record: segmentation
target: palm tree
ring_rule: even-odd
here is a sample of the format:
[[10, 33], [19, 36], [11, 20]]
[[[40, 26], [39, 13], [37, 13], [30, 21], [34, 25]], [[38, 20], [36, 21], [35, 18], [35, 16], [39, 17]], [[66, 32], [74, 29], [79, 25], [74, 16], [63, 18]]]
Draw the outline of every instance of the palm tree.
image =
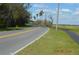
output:
[[38, 16], [38, 12], [36, 15], [38, 21], [39, 14]]
[[53, 25], [53, 17], [51, 16], [49, 17], [51, 21], [51, 25]]
[[42, 9], [40, 12], [36, 14], [37, 18], [43, 15], [44, 13]]
[[36, 20], [36, 18], [37, 17], [33, 16], [34, 20]]
[[42, 16], [44, 13], [42, 9], [39, 13], [39, 16]]

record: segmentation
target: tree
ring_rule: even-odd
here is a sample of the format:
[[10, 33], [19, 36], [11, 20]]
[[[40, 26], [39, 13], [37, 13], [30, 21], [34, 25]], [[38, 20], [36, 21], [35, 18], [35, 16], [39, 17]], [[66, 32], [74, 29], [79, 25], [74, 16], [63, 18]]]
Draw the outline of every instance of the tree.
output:
[[30, 14], [31, 15], [27, 10], [29, 8], [29, 4], [25, 4], [21, 3], [22, 4], [13, 4], [9, 5], [12, 6], [12, 10], [11, 8], [12, 13], [12, 17], [14, 20], [16, 24], [16, 25], [23, 26], [26, 24], [24, 23], [28, 23], [30, 18]]
[[51, 25], [53, 25], [53, 17], [51, 16], [49, 17], [51, 21]]
[[8, 23], [8, 22], [9, 13], [8, 15], [9, 10], [9, 6], [8, 8], [7, 4], [0, 4], [0, 27], [3, 28], [7, 27]]
[[[30, 19], [31, 14], [30, 13], [29, 11], [28, 13], [28, 8], [30, 8], [30, 4], [18, 3], [12, 3], [14, 4], [10, 3], [6, 4], [8, 3], [3, 3], [1, 4], [0, 5], [0, 24], [2, 27], [14, 26], [19, 25], [20, 26], [24, 26], [26, 22], [27, 23], [28, 23]], [[4, 25], [5, 25], [6, 26], [4, 26]]]
[[38, 14], [36, 14], [36, 15], [38, 19]]
[[35, 15], [34, 17], [33, 17], [35, 21], [36, 19]]
[[39, 16], [42, 16], [44, 13], [42, 9], [39, 13]]
[[[36, 16], [37, 18], [43, 15], [44, 13], [42, 9], [40, 12], [36, 14]], [[36, 23], [40, 24], [41, 23], [40, 20]]]

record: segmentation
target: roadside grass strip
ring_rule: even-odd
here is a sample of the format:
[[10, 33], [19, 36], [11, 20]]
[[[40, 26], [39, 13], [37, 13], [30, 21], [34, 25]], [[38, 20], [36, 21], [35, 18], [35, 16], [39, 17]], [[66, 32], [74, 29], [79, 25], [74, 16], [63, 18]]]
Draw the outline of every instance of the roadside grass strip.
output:
[[48, 32], [49, 33], [47, 33], [42, 37], [38, 40], [33, 43], [22, 50], [17, 53], [17, 55], [72, 55], [77, 54], [78, 56], [79, 52], [79, 45], [73, 40], [71, 38], [68, 34], [61, 30], [56, 31], [55, 29], [50, 28]]

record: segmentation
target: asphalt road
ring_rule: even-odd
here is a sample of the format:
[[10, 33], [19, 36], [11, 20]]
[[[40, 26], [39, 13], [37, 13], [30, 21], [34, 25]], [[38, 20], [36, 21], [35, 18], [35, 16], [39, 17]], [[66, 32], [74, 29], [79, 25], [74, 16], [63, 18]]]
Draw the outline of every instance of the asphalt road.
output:
[[[29, 30], [29, 31], [27, 31], [24, 29], [25, 30], [5, 31], [5, 32], [0, 32], [0, 55], [9, 55], [15, 52], [21, 48], [26, 45], [28, 44], [40, 36], [48, 30], [48, 28], [43, 28], [43, 27], [34, 27], [34, 28], [32, 27], [32, 30], [31, 31]], [[19, 34], [16, 35], [12, 35], [13, 34], [19, 33]], [[8, 36], [8, 35], [11, 35], [11, 36]], [[3, 36], [2, 38], [1, 36]], [[22, 32], [20, 33], [20, 32]]]

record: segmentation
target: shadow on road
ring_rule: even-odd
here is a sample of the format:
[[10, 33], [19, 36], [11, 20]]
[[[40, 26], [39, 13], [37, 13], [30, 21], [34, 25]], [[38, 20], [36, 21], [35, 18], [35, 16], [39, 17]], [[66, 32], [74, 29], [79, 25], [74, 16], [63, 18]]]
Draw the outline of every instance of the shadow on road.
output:
[[8, 31], [19, 30], [23, 30], [20, 28], [7, 28], [3, 29], [5, 28], [0, 28], [0, 31]]

